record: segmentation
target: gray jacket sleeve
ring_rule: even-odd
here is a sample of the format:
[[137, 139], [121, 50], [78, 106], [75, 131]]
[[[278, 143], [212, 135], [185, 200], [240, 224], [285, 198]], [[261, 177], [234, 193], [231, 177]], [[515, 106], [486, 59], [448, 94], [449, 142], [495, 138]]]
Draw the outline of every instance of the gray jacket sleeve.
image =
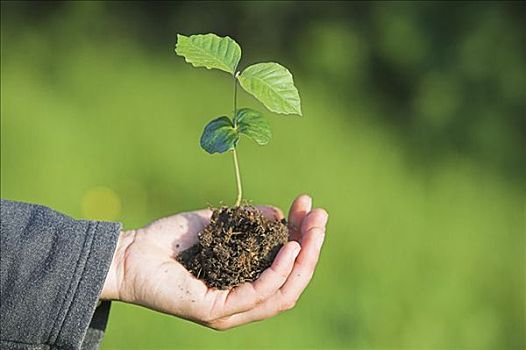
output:
[[97, 308], [99, 296], [113, 256], [121, 226], [116, 223], [75, 220], [43, 206], [2, 200], [1, 205], [0, 244], [1, 300], [0, 349], [63, 349], [96, 348], [102, 337], [109, 311], [109, 302], [104, 302]]

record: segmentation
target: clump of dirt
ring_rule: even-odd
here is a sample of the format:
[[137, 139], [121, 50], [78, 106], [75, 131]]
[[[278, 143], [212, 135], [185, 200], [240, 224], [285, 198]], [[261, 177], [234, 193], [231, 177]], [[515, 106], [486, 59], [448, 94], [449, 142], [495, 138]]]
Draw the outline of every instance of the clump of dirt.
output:
[[208, 286], [220, 289], [227, 289], [243, 283], [256, 280], [264, 270], [271, 265], [278, 251], [288, 240], [289, 235], [285, 220], [280, 221], [267, 218], [256, 208], [249, 205], [237, 207], [222, 207], [214, 210], [209, 224], [199, 235], [199, 242], [178, 255], [177, 260], [198, 278], [202, 279]]

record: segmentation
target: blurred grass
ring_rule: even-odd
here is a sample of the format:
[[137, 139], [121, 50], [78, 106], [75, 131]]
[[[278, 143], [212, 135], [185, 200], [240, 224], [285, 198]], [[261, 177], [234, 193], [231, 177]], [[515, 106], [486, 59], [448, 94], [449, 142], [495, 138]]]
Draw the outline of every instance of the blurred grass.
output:
[[[412, 158], [387, 124], [378, 122], [373, 95], [352, 109], [340, 103], [343, 93], [329, 91], [321, 79], [297, 74], [295, 78], [303, 100], [304, 118], [268, 115], [275, 136], [270, 145], [262, 148], [242, 139], [239, 150], [246, 197], [258, 203], [270, 203], [286, 209], [295, 195], [305, 192], [313, 195], [315, 205], [326, 207], [330, 214], [327, 240], [316, 275], [295, 309], [274, 319], [222, 333], [211, 331], [184, 321], [131, 306], [114, 303], [103, 349], [157, 348], [261, 348], [520, 349], [525, 347], [525, 195], [523, 185], [511, 182], [490, 167], [453, 152], [433, 163], [421, 164]], [[107, 42], [89, 40], [77, 32], [73, 20], [65, 20], [47, 33], [31, 27], [16, 37], [2, 25], [1, 130], [1, 198], [42, 203], [75, 217], [121, 220], [127, 228], [139, 227], [158, 217], [222, 202], [231, 203], [236, 195], [230, 156], [209, 156], [198, 147], [201, 130], [210, 119], [230, 111], [231, 85], [224, 73], [193, 69], [171, 51], [171, 42], [163, 52], [149, 52], [126, 40]], [[244, 93], [239, 105], [261, 107]], [[406, 31], [403, 23], [391, 23], [396, 30]], [[428, 88], [441, 85], [432, 76]], [[392, 46], [392, 54], [400, 55], [400, 48]], [[403, 59], [411, 60], [421, 53], [415, 52]]]

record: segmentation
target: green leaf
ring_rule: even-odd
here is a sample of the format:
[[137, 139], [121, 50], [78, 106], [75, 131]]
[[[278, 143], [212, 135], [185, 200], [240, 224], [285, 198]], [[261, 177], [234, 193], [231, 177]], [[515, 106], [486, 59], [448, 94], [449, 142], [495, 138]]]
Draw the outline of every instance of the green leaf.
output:
[[246, 135], [260, 145], [266, 145], [271, 139], [271, 133], [269, 124], [260, 112], [247, 108], [243, 108], [238, 110], [234, 118], [235, 126], [228, 117], [224, 116], [215, 119], [208, 123], [203, 132], [200, 142], [202, 148], [207, 152], [211, 154], [216, 153], [222, 153], [234, 149], [237, 145], [241, 134]]
[[217, 153], [223, 153], [232, 149], [235, 147], [239, 138], [239, 134], [228, 117], [223, 116], [211, 121], [205, 128], [201, 137], [200, 143], [202, 148], [210, 154]]
[[276, 63], [271, 62], [269, 63], [260, 63], [249, 66], [238, 77], [241, 86], [261, 102], [271, 111], [283, 114], [295, 114], [302, 115], [300, 98], [298, 91], [294, 85], [292, 75], [286, 68]]
[[204, 34], [192, 35], [188, 37], [183, 35], [178, 34], [175, 50], [176, 54], [185, 58], [186, 62], [190, 63], [195, 67], [205, 67], [208, 69], [219, 69], [225, 71], [234, 75], [237, 66], [241, 57], [241, 48], [234, 40], [229, 37], [220, 37], [212, 33]]
[[234, 123], [238, 132], [247, 136], [253, 140], [260, 145], [265, 145], [269, 143], [272, 136], [269, 123], [260, 112], [249, 108], [243, 108], [238, 110], [234, 119]]

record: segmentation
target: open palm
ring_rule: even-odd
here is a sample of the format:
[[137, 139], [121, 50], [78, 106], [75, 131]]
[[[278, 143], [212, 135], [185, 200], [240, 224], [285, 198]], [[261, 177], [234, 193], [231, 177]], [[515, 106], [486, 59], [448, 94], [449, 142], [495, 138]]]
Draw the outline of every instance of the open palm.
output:
[[[267, 318], [285, 310], [292, 308], [311, 278], [316, 264], [324, 237], [327, 214], [323, 209], [311, 209], [311, 198], [305, 195], [298, 197], [292, 205], [289, 215], [290, 241], [282, 247], [271, 267], [264, 271], [256, 281], [243, 284], [229, 290], [220, 290], [208, 287], [189, 272], [175, 259], [178, 253], [190, 247], [198, 241], [197, 235], [210, 221], [211, 211], [207, 209], [178, 214], [158, 220], [141, 229], [123, 232], [120, 237], [118, 247], [104, 287], [102, 298], [115, 299], [135, 304], [180, 317], [217, 329], [226, 329], [250, 322]], [[281, 219], [283, 215], [280, 210], [270, 207], [260, 207], [264, 214]]]

